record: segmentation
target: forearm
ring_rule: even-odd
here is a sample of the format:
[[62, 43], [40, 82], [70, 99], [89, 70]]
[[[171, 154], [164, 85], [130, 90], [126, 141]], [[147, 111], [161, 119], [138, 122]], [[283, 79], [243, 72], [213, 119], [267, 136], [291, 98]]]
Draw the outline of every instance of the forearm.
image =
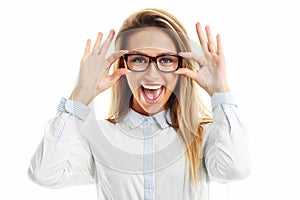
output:
[[[81, 126], [84, 121], [69, 113], [59, 111], [56, 116], [47, 122], [44, 129], [44, 136], [34, 155], [31, 160], [28, 173], [30, 178], [35, 182], [46, 187], [62, 187], [68, 185], [88, 183], [92, 181], [91, 161], [91, 155], [87, 144], [80, 135], [79, 132]], [[78, 178], [80, 173], [80, 181]]]
[[216, 98], [221, 98], [219, 104], [213, 105], [213, 122], [207, 129], [206, 134], [208, 134], [206, 141], [205, 150], [205, 156], [206, 166], [211, 178], [218, 181], [222, 182], [226, 182], [232, 180], [240, 179], [244, 178], [249, 174], [251, 162], [250, 162], [248, 133], [246, 129], [242, 123], [239, 115], [237, 107], [231, 98], [233, 96], [224, 94], [224, 96], [221, 95]]

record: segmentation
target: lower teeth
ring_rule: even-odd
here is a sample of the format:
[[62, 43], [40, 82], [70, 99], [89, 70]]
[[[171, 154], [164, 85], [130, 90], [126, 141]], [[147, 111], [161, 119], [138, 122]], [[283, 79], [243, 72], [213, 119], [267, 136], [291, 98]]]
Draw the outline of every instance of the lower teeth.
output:
[[144, 93], [147, 98], [151, 100], [155, 99], [160, 95], [161, 89], [162, 88], [154, 90], [150, 89], [147, 89], [143, 88]]

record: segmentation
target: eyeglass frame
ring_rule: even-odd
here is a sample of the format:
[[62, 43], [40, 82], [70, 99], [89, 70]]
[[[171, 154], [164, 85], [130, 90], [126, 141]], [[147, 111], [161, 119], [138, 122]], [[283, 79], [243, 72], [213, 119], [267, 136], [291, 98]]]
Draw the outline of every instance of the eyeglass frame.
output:
[[[178, 55], [178, 54], [167, 53], [161, 54], [157, 56], [154, 57], [150, 56], [140, 53], [128, 53], [130, 54], [125, 54], [122, 56], [124, 61], [124, 63], [127, 67], [130, 70], [134, 72], [143, 72], [147, 70], [150, 66], [150, 65], [154, 60], [156, 68], [160, 71], [165, 73], [169, 73], [177, 71], [181, 66], [183, 57]], [[127, 57], [133, 55], [139, 55], [144, 56], [150, 59], [148, 63], [148, 66], [143, 70], [133, 70], [129, 68], [127, 64], [128, 59], [129, 58]], [[176, 69], [171, 71], [165, 71], [161, 70], [158, 66], [157, 60], [159, 57], [163, 57], [164, 56], [174, 56], [178, 58], [178, 65]]]

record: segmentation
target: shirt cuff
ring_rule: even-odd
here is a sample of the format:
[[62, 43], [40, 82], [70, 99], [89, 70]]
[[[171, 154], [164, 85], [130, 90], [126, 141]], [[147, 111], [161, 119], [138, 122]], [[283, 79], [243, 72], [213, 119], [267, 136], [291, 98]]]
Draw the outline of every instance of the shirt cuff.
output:
[[237, 106], [231, 93], [227, 92], [229, 93], [214, 93], [211, 99], [211, 107], [213, 111], [218, 105], [226, 104], [230, 105]]
[[62, 97], [57, 109], [58, 111], [62, 112], [69, 113], [80, 119], [84, 121], [87, 117], [91, 109], [87, 106], [79, 102], [66, 99], [67, 98]]

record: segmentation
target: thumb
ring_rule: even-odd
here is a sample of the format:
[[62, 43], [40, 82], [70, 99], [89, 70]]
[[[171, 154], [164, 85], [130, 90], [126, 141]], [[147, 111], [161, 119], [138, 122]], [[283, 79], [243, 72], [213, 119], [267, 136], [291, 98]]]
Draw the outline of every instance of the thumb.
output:
[[120, 68], [118, 69], [110, 76], [110, 80], [113, 85], [121, 76], [122, 76], [126, 74], [128, 74], [132, 72], [126, 68]]

